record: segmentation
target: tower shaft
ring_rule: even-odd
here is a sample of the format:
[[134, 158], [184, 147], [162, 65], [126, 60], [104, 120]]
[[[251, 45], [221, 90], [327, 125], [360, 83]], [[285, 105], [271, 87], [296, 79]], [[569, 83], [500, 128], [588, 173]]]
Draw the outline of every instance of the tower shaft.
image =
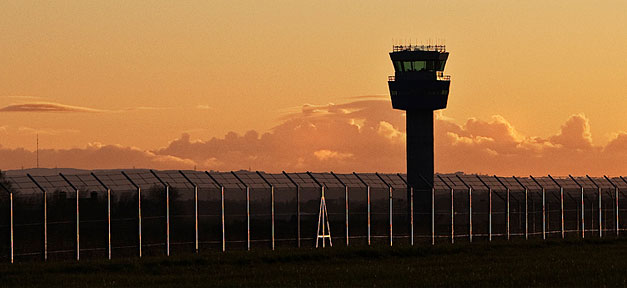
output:
[[429, 210], [431, 194], [430, 190], [433, 184], [434, 166], [434, 131], [433, 110], [414, 109], [406, 111], [406, 130], [407, 160], [407, 176], [408, 184], [413, 187], [415, 192], [414, 199], [414, 208], [416, 212], [423, 213]]

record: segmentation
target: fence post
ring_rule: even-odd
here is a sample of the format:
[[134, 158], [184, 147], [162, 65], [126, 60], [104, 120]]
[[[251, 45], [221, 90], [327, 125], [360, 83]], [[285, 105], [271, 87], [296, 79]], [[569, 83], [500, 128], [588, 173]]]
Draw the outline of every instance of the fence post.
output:
[[450, 189], [450, 197], [451, 203], [450, 201], [451, 207], [451, 215], [450, 213], [451, 219], [451, 243], [454, 243], [454, 188], [449, 185], [440, 175], [436, 174], [437, 178], [439, 178], [442, 183]]
[[107, 236], [108, 234], [107, 241], [107, 245], [108, 259], [111, 260], [112, 253], [111, 238], [111, 189], [106, 185], [93, 173], [91, 173], [91, 175], [103, 188], [107, 190]]
[[198, 185], [190, 179], [187, 176], [182, 170], [179, 170], [179, 172], [194, 188], [194, 210], [195, 238], [195, 253], [198, 254], [199, 252], [199, 223], [198, 219], [199, 215], [198, 206]]
[[560, 195], [561, 213], [561, 234], [563, 240], [565, 238], [564, 215], [564, 191], [563, 187], [560, 187]]
[[454, 243], [454, 204], [454, 189], [452, 188], [450, 189], [451, 195], [451, 243]]
[[198, 218], [198, 186], [194, 184], [194, 205], [195, 225], [195, 251], [197, 255], [199, 252], [199, 241]]
[[545, 187], [538, 182], [534, 177], [530, 175], [530, 177], [540, 188], [541, 186], [542, 200], [542, 235], [544, 241], [546, 238], [546, 191]]
[[568, 176], [580, 187], [581, 193], [581, 204], [580, 202], [581, 208], [581, 234], [582, 239], [585, 238], [585, 219], [584, 215], [585, 215], [584, 191], [584, 187], [571, 175]]
[[142, 256], [142, 228], [141, 197], [141, 187], [134, 182], [124, 171], [121, 171], [121, 173], [129, 182], [133, 186], [137, 189], [138, 201], [138, 248], [139, 258], [143, 257]]
[[108, 259], [111, 260], [112, 249], [111, 244], [111, 190], [107, 188], [107, 223], [108, 229], [107, 231], [108, 235], [107, 239], [108, 243]]
[[44, 197], [43, 213], [44, 219], [44, 261], [47, 261], [48, 251], [48, 244], [47, 221], [47, 191], [43, 189]]
[[271, 185], [271, 224], [272, 250], [275, 250], [275, 195], [274, 187], [275, 186]]
[[462, 178], [458, 175], [456, 175], [459, 180], [468, 188], [469, 202], [469, 242], [472, 242], [472, 217], [472, 187], [465, 183]]
[[599, 238], [602, 238], [602, 232], [603, 228], [602, 223], [602, 190], [599, 186], [598, 191], [598, 211], [599, 215], [598, 219], [599, 223]]
[[296, 185], [297, 207], [297, 247], [300, 248], [301, 246], [301, 226], [300, 199], [300, 185]]
[[393, 244], [393, 188], [380, 174], [376, 173], [375, 174], [384, 184], [388, 186], [389, 192], [389, 241], [391, 247]]
[[560, 200], [561, 224], [561, 236], [563, 240], [565, 238], [564, 217], [564, 190], [562, 186], [549, 174], [548, 176], [560, 189]]
[[300, 185], [293, 180], [285, 171], [282, 171], [282, 174], [296, 187], [296, 191], [297, 215], [297, 247], [300, 248], [301, 246], [301, 234], [300, 207]]
[[247, 225], [247, 249], [249, 252], [251, 248], [250, 227], [250, 187], [246, 185], [246, 205]]
[[618, 216], [619, 208], [619, 190], [618, 186], [613, 183], [605, 174], [604, 177], [615, 189], [615, 214], [615, 227], [616, 237], [620, 236], [619, 235], [619, 220]]
[[393, 189], [390, 185], [389, 190], [389, 228], [390, 246], [393, 246], [393, 201]]
[[346, 245], [348, 248], [349, 244], [349, 188], [347, 185], [343, 185], [345, 186], [345, 221]]
[[80, 219], [79, 200], [79, 191], [80, 190], [76, 189], [76, 260], [79, 261], [80, 259]]
[[410, 242], [412, 247], [414, 244], [414, 192], [413, 187], [410, 187], [410, 222], [411, 238]]
[[488, 188], [489, 196], [489, 241], [492, 241], [492, 189], [490, 188]]
[[13, 199], [13, 193], [11, 192], [9, 193], [10, 197], [10, 262], [14, 264], [14, 226]]
[[506, 193], [507, 193], [506, 198], [507, 196], [507, 224], [506, 228], [507, 232], [507, 240], [510, 240], [510, 190], [511, 189], [507, 188]]
[[170, 216], [169, 193], [170, 187], [168, 184], [166, 187], [166, 255], [169, 256], [170, 254]]
[[221, 212], [222, 240], [222, 250], [224, 253], [225, 249], [225, 207], [224, 190], [225, 190], [224, 186], [221, 186]]
[[409, 190], [409, 207], [410, 237], [410, 245], [413, 246], [414, 244], [414, 202], [413, 187], [410, 187], [408, 183], [402, 176], [399, 172], [397, 175], [402, 181], [405, 185], [407, 187], [405, 188]]
[[593, 185], [597, 187], [598, 191], [598, 226], [599, 224], [598, 230], [599, 238], [602, 238], [602, 232], [603, 228], [602, 221], [602, 190], [601, 186], [600, 186], [588, 175], [585, 176], [593, 183]]
[[525, 240], [528, 240], [528, 190], [529, 189], [525, 188]]
[[371, 207], [370, 192], [370, 187], [368, 184], [367, 189], [367, 232], [368, 244], [370, 247], [371, 243]]
[[542, 232], [543, 236], [543, 240], [546, 239], [546, 207], [545, 209], [546, 203], [546, 192], [545, 188], [542, 188], [542, 219], [543, 223], [542, 224], [543, 230]]
[[137, 186], [138, 196], [138, 240], [139, 258], [143, 257], [142, 256], [142, 218], [141, 199], [141, 188]]

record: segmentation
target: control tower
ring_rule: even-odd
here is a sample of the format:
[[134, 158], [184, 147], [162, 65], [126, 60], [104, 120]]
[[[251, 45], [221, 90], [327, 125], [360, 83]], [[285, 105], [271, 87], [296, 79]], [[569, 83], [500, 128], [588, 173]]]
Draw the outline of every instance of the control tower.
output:
[[389, 77], [388, 82], [393, 108], [406, 111], [407, 178], [408, 184], [414, 187], [414, 202], [417, 212], [423, 212], [430, 211], [431, 195], [430, 189], [433, 184], [434, 174], [434, 110], [446, 109], [450, 84], [450, 76], [445, 76], [443, 72], [449, 54], [443, 45], [395, 45], [390, 55], [395, 71], [395, 75]]

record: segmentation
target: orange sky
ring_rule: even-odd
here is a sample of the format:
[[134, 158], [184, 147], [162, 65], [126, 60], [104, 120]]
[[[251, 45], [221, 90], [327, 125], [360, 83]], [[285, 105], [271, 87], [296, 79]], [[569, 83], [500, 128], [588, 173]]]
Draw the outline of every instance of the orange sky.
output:
[[[479, 132], [466, 134], [457, 142], [443, 136], [436, 145], [436, 168], [443, 172], [457, 171], [497, 173], [545, 172], [549, 163], [560, 162], [552, 169], [569, 169], [568, 159], [548, 157], [549, 145], [563, 148], [559, 136], [568, 120], [589, 127], [579, 144], [604, 154], [590, 160], [589, 169], [627, 173], [624, 160], [608, 168], [599, 158], [620, 159], [627, 149], [620, 144], [627, 129], [627, 66], [626, 1], [618, 1], [463, 1], [157, 1], [127, 1], [1, 1], [0, 10], [0, 154], [5, 158], [0, 168], [9, 169], [35, 165], [28, 153], [35, 149], [35, 133], [40, 133], [41, 147], [53, 153], [42, 159], [42, 166], [80, 166], [84, 168], [151, 166], [165, 169], [179, 165], [227, 169], [276, 169], [280, 168], [254, 160], [270, 154], [287, 169], [399, 170], [404, 169], [404, 147], [391, 136], [376, 146], [364, 142], [356, 146], [326, 134], [317, 135], [325, 140], [295, 159], [283, 159], [273, 152], [279, 144], [270, 141], [245, 152], [227, 147], [222, 159], [210, 153], [191, 155], [172, 149], [170, 142], [180, 138], [209, 143], [213, 137], [227, 143], [230, 131], [242, 135], [250, 130], [275, 135], [280, 127], [291, 127], [290, 119], [308, 119], [303, 105], [358, 105], [362, 95], [388, 95], [386, 78], [394, 72], [388, 54], [392, 44], [443, 39], [451, 54], [445, 73], [453, 75], [449, 107], [441, 115], [450, 124], [467, 129], [472, 120], [490, 123], [500, 118], [516, 129], [518, 139], [501, 143], [503, 152], [493, 147], [471, 148], [462, 161], [455, 162], [441, 152], [462, 150], [452, 143], [473, 144], [486, 136]], [[344, 113], [330, 130], [348, 132], [362, 121], [380, 121], [370, 126], [381, 137], [387, 131], [403, 134], [402, 111], [393, 111], [389, 105], [377, 105], [388, 118], [365, 114], [360, 118]], [[548, 163], [528, 161], [519, 171], [497, 165], [474, 164], [483, 151], [497, 151], [495, 163], [512, 155], [545, 159]], [[291, 146], [281, 141], [282, 151], [297, 155], [313, 140], [302, 140], [290, 129]], [[134, 154], [138, 159], [108, 156], [109, 163], [100, 165], [92, 150], [112, 147], [111, 155]], [[389, 163], [373, 163], [352, 157], [366, 158], [378, 148], [390, 149]], [[531, 144], [532, 157], [523, 151], [505, 149], [508, 144], [512, 149]], [[69, 160], [61, 151], [78, 151], [84, 155]], [[339, 126], [358, 120], [343, 130]]]

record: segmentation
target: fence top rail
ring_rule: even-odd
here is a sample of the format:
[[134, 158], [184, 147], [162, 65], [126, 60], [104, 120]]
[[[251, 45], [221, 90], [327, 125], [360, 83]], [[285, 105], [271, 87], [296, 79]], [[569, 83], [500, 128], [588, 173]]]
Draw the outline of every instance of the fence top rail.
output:
[[184, 170], [180, 170], [179, 172], [191, 181], [195, 185], [201, 190], [206, 189], [219, 189], [220, 185], [217, 183], [208, 175], [204, 171]]
[[157, 177], [147, 170], [145, 171], [124, 171], [127, 176], [140, 188], [143, 190], [150, 189], [154, 187], [163, 187], [163, 185]]
[[270, 189], [273, 185], [269, 183], [259, 174], [255, 172], [249, 171], [243, 171], [231, 171], [231, 173], [243, 183], [247, 186], [252, 189]]
[[[163, 187], [162, 182], [179, 189], [193, 189], [195, 185], [200, 189], [219, 189], [221, 185], [228, 189], [262, 188], [266, 189], [271, 186], [284, 189], [300, 187], [305, 188], [316, 188], [320, 186], [315, 182], [323, 183], [327, 188], [363, 188], [367, 187], [384, 189], [389, 185], [396, 189], [407, 189], [406, 174], [376, 173], [340, 173], [324, 172], [272, 173], [248, 171], [220, 172], [162, 170], [154, 170], [154, 174], [144, 168], [134, 170], [96, 170], [86, 173], [63, 173], [69, 183], [59, 175], [40, 175], [28, 177], [25, 173], [11, 172], [4, 176], [12, 191], [27, 194], [46, 192], [74, 192], [74, 186], [81, 191], [102, 192], [108, 188], [114, 191], [131, 191], [136, 190], [134, 183], [140, 188], [149, 189], [156, 186]], [[468, 174], [435, 174], [433, 183], [435, 190], [467, 190], [466, 185], [477, 191], [491, 190], [496, 191], [524, 191], [526, 187], [531, 192], [538, 192], [544, 188], [547, 192], [556, 191], [562, 188], [569, 193], [582, 190], [579, 185], [583, 186], [585, 193], [596, 193], [599, 187], [604, 190], [613, 190], [615, 186], [622, 191], [627, 191], [627, 178], [619, 176], [607, 177], [589, 177], [585, 176], [557, 177], [541, 176], [533, 177], [537, 183], [530, 177], [508, 177]], [[128, 180], [124, 175], [128, 175]], [[102, 181], [102, 186], [98, 180]]]
[[48, 192], [64, 192], [68, 193], [75, 192], [75, 189], [70, 186], [60, 175], [51, 175], [49, 176], [32, 176], [31, 180], [32, 179], [45, 190]]
[[42, 192], [40, 188], [27, 176], [6, 176], [6, 181], [10, 183], [10, 187], [7, 187], [19, 193], [31, 194], [38, 193]]
[[242, 184], [233, 173], [229, 172], [220, 172], [208, 171], [210, 172], [205, 172], [209, 175], [221, 186], [222, 186], [226, 189], [239, 189], [244, 190], [246, 189], [246, 185]]
[[171, 187], [181, 189], [193, 189], [194, 185], [187, 180], [179, 171], [169, 170], [165, 171], [161, 171], [153, 170], [154, 174], [163, 181], [163, 182]]
[[97, 179], [92, 176], [87, 174], [67, 175], [63, 174], [67, 179], [74, 187], [83, 192], [87, 191], [92, 192], [106, 192], [106, 189], [99, 183]]
[[302, 188], [319, 188], [319, 186], [312, 177], [311, 177], [305, 172], [299, 172], [297, 173], [285, 173], [295, 184]]
[[136, 190], [136, 188], [124, 175], [121, 171], [109, 172], [111, 171], [94, 171], [93, 174], [104, 183], [107, 187], [113, 191], [127, 191]]
[[328, 188], [344, 188], [344, 184], [333, 175], [334, 174], [328, 173], [319, 173], [309, 172], [309, 175], [315, 179], [318, 182], [324, 185]]
[[371, 188], [388, 188], [388, 185], [379, 178], [376, 173], [354, 173], [357, 175]]

